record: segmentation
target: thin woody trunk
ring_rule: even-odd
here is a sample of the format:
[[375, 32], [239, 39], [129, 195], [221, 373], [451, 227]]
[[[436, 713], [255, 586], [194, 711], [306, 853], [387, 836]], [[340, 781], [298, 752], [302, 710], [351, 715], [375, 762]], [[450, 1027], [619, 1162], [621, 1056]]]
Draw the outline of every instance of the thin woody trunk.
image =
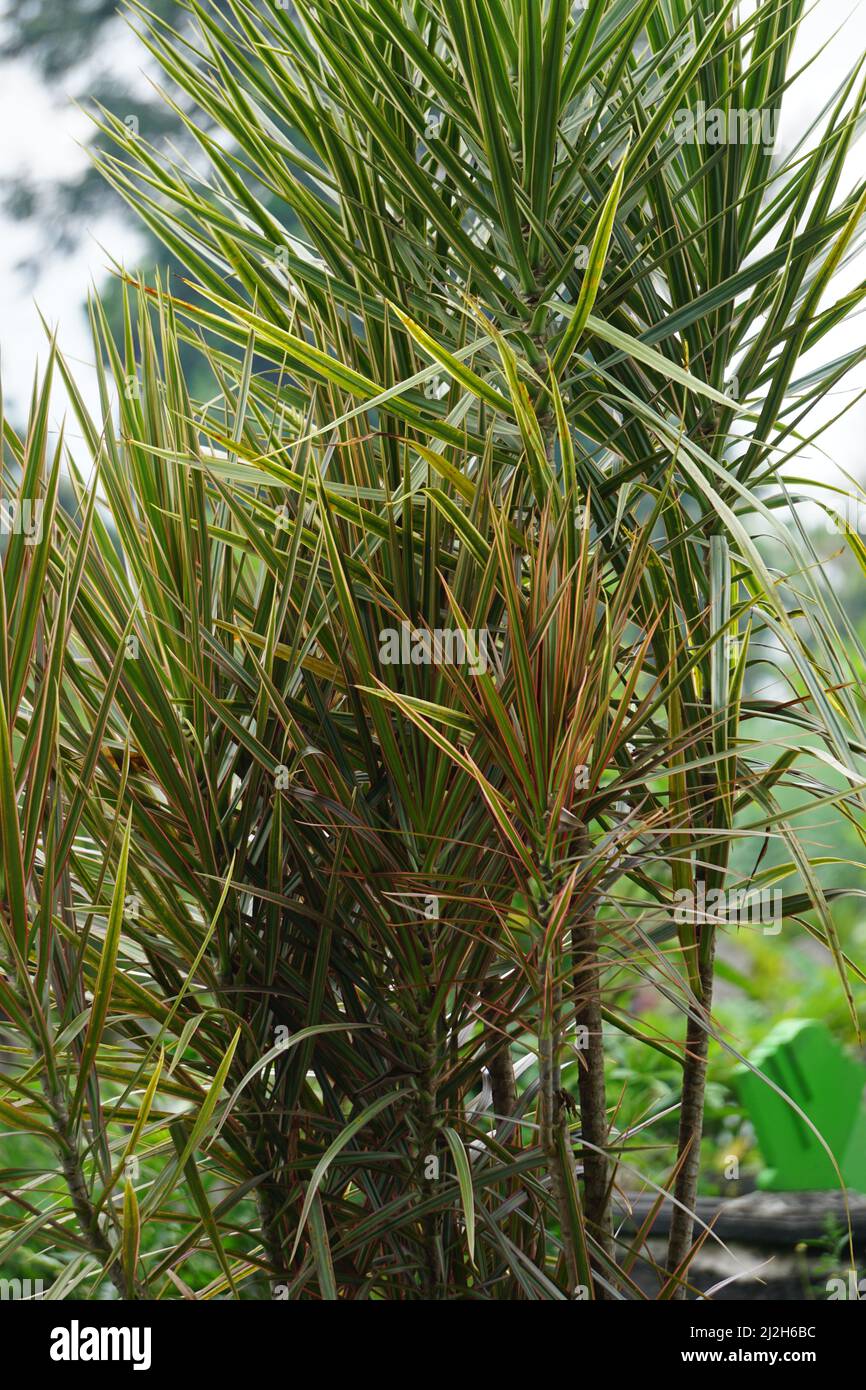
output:
[[508, 1125], [508, 1118], [515, 1113], [518, 1102], [518, 1094], [510, 1047], [510, 1040], [504, 1031], [509, 1013], [501, 1008], [498, 998], [496, 981], [488, 981], [482, 989], [482, 997], [487, 1015], [491, 1020], [491, 1033], [498, 1038], [498, 1044], [489, 1056], [487, 1063], [492, 1099], [492, 1109], [496, 1119], [497, 1134], [503, 1131], [510, 1133], [513, 1127]]
[[563, 1146], [559, 1130], [566, 1121], [559, 1097], [559, 1070], [557, 1060], [560, 1042], [559, 1005], [556, 991], [550, 988], [548, 1001], [543, 1005], [543, 1016], [539, 1039], [539, 1110], [538, 1114], [541, 1146], [557, 1210], [570, 1289], [572, 1293], [585, 1282], [585, 1272], [582, 1268], [569, 1197], [569, 1184], [574, 1178], [565, 1165], [570, 1159], [570, 1144]]
[[[134, 1277], [130, 1288], [120, 1259], [115, 1254], [100, 1222], [99, 1211], [93, 1202], [85, 1174], [78, 1134], [69, 1117], [66, 1096], [61, 1092], [59, 1083], [47, 1069], [42, 1086], [53, 1111], [55, 1127], [59, 1143], [61, 1170], [80, 1231], [88, 1249], [103, 1264], [120, 1300], [147, 1300], [147, 1289]], [[75, 972], [69, 970], [69, 960], [61, 950], [54, 964], [55, 994], [60, 1004], [67, 998], [67, 989], [83, 1002], [83, 985]], [[61, 879], [60, 910], [65, 919], [74, 922], [71, 885], [68, 871], [64, 869]], [[56, 794], [56, 773], [51, 773], [51, 791], [54, 798], [53, 814], [55, 831], [59, 832], [62, 822], [60, 798]]]
[[573, 930], [572, 941], [576, 999], [575, 1010], [576, 1035], [581, 1054], [578, 1083], [581, 1120], [581, 1135], [585, 1143], [582, 1153], [584, 1181], [584, 1209], [589, 1232], [607, 1254], [612, 1254], [610, 1165], [606, 1153], [608, 1135], [603, 1036], [596, 927], [593, 923], [582, 923]]
[[503, 1128], [503, 1121], [515, 1113], [518, 1097], [515, 1075], [508, 1042], [505, 1042], [490, 1058], [488, 1069], [490, 1076], [493, 1111], [497, 1118], [497, 1131]]
[[[422, 998], [421, 1010], [417, 1018], [416, 1053], [420, 1063], [416, 1096], [419, 1148], [416, 1158], [416, 1185], [419, 1201], [437, 1192], [439, 1187], [438, 1179], [424, 1177], [424, 1164], [429, 1157], [438, 1158], [440, 1151], [440, 1118], [438, 1108], [438, 1044], [435, 1023], [431, 1022], [434, 1005], [434, 992], [427, 989]], [[424, 1297], [428, 1301], [442, 1299], [447, 1281], [446, 1270], [442, 1267], [439, 1238], [441, 1221], [437, 1213], [427, 1213], [421, 1219], [422, 1268], [421, 1273]], [[423, 978], [429, 981], [435, 978], [435, 946], [437, 935], [436, 922], [428, 921], [426, 933], [422, 939], [419, 954]]]
[[136, 1279], [129, 1289], [122, 1265], [100, 1225], [97, 1209], [93, 1203], [84, 1173], [79, 1146], [68, 1117], [64, 1101], [59, 1092], [50, 1089], [49, 1097], [55, 1112], [55, 1121], [61, 1148], [61, 1168], [81, 1234], [89, 1250], [103, 1265], [120, 1298], [124, 1300], [146, 1300], [148, 1296], [144, 1286]]
[[[611, 1173], [606, 1151], [608, 1133], [597, 925], [594, 919], [595, 897], [590, 894], [571, 936], [576, 1038], [580, 1053], [578, 1080], [582, 1137], [585, 1143], [582, 1153], [584, 1184], [584, 1211], [589, 1231], [605, 1253], [612, 1256], [613, 1248], [611, 1213]], [[578, 853], [588, 854], [589, 840], [584, 829], [579, 838]]]
[[[492, 1108], [495, 1119], [495, 1136], [498, 1142], [516, 1149], [521, 1147], [521, 1133], [519, 1125], [511, 1118], [517, 1113], [519, 1098], [509, 1039], [503, 1036], [489, 1058], [487, 1065], [492, 1098]], [[529, 1230], [521, 1218], [520, 1213], [515, 1211], [508, 1222], [508, 1236], [518, 1248], [525, 1249], [529, 1243]], [[506, 1191], [509, 1197], [516, 1197], [520, 1195], [521, 1184], [516, 1175], [506, 1184]], [[488, 992], [487, 1003], [493, 1004]]]
[[[696, 1197], [699, 1177], [709, 1038], [708, 1025], [712, 1002], [714, 943], [714, 934], [706, 958], [700, 968], [702, 994], [701, 1009], [688, 1019], [678, 1140], [678, 1158], [682, 1159], [674, 1189], [674, 1196], [678, 1204], [673, 1208], [668, 1250], [667, 1266], [669, 1275], [673, 1276], [681, 1268], [692, 1246]], [[685, 1299], [686, 1285], [681, 1284], [674, 1292], [674, 1299]]]
[[[438, 1179], [425, 1180], [423, 1176], [424, 1162], [428, 1156], [438, 1156], [438, 1132], [436, 1110], [435, 1075], [435, 1044], [430, 1036], [426, 1043], [426, 1056], [419, 1079], [418, 1099], [420, 1106], [421, 1146], [419, 1156], [418, 1194], [421, 1199], [438, 1191]], [[443, 1297], [444, 1272], [440, 1267], [437, 1243], [439, 1220], [437, 1214], [426, 1214], [422, 1219], [422, 1243], [424, 1254], [422, 1273], [425, 1299], [432, 1300]]]
[[[271, 1286], [288, 1278], [287, 1258], [285, 1253], [279, 1213], [270, 1178], [259, 1187], [257, 1201], [261, 1225], [262, 1243], [268, 1266], [268, 1279]], [[267, 1160], [263, 1164], [267, 1170]]]

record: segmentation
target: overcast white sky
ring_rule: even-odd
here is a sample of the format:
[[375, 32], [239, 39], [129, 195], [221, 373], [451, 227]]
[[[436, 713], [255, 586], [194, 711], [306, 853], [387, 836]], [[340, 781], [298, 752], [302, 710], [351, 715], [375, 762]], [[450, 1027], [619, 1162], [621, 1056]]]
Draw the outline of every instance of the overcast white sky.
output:
[[[103, 246], [116, 258], [134, 265], [140, 244], [133, 224], [119, 213], [108, 213], [87, 229], [75, 254], [47, 260], [34, 287], [15, 272], [16, 263], [32, 253], [33, 229], [25, 224], [0, 220], [0, 350], [5, 394], [10, 402], [21, 406], [27, 401], [37, 357], [44, 359], [45, 342], [34, 299], [51, 322], [60, 324], [60, 342], [68, 356], [87, 362], [91, 354], [80, 304], [90, 281], [103, 282], [107, 260]], [[64, 178], [87, 161], [79, 143], [87, 138], [88, 122], [63, 91], [49, 91], [28, 66], [20, 62], [0, 66], [0, 178], [21, 171], [48, 181]], [[820, 48], [840, 25], [844, 27], [803, 80], [795, 86], [783, 109], [780, 140], [789, 144], [829, 96], [854, 55], [866, 51], [866, 0], [816, 0], [800, 34], [798, 56], [801, 62]], [[860, 404], [822, 440], [822, 447], [844, 467], [866, 481], [866, 403]], [[142, 81], [140, 70], [146, 55], [119, 20], [112, 35], [114, 71], [128, 73], [132, 84]], [[835, 355], [863, 341], [866, 319], [863, 313], [820, 349], [821, 355]], [[851, 182], [866, 175], [866, 141], [852, 154], [849, 176]], [[837, 283], [839, 293], [866, 273], [864, 258]], [[848, 380], [848, 392], [866, 387], [866, 372], [862, 371]], [[837, 410], [845, 398], [840, 394], [833, 403]], [[87, 388], [87, 372], [82, 370], [82, 386]], [[76, 76], [75, 90], [82, 89]]]

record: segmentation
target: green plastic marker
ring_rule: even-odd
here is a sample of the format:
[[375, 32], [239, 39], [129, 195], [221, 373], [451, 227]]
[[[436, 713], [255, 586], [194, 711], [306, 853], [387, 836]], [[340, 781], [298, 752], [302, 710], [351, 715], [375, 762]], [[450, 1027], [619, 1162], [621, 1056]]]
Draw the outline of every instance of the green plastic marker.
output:
[[[863, 1106], [866, 1068], [845, 1052], [823, 1023], [812, 1020], [787, 1020], [776, 1026], [748, 1060], [786, 1094], [810, 1120], [831, 1150], [847, 1187], [866, 1193], [866, 1111]], [[733, 1077], [737, 1093], [751, 1120], [766, 1164], [758, 1178], [758, 1187], [772, 1191], [839, 1189], [839, 1177], [824, 1147], [801, 1115], [761, 1078], [742, 1066]]]

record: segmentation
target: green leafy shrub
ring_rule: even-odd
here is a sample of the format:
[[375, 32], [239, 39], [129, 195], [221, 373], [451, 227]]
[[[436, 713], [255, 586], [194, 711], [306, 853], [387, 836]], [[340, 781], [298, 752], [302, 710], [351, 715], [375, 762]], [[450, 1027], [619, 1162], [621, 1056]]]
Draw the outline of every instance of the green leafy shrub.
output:
[[[203, 165], [177, 165], [104, 112], [105, 174], [189, 269], [190, 287], [125, 283], [123, 343], [115, 343], [98, 302], [91, 308], [101, 407], [89, 412], [63, 356], [53, 357], [22, 439], [7, 431], [6, 461], [23, 497], [43, 501], [41, 541], [13, 534], [4, 555], [0, 801], [3, 817], [3, 1006], [14, 1050], [3, 1071], [0, 1123], [39, 1146], [30, 1176], [4, 1174], [0, 1252], [49, 1251], [57, 1296], [113, 1285], [119, 1297], [476, 1298], [640, 1297], [635, 1267], [652, 1257], [612, 1219], [614, 1186], [648, 1182], [676, 1197], [662, 1296], [686, 1293], [705, 1098], [717, 921], [674, 911], [697, 891], [778, 890], [784, 923], [801, 922], [833, 961], [850, 1014], [860, 969], [845, 956], [816, 860], [801, 827], [830, 808], [856, 827], [863, 805], [862, 654], [800, 528], [780, 466], [802, 447], [801, 420], [864, 355], [861, 349], [799, 378], [797, 363], [863, 296], [824, 305], [834, 270], [860, 243], [866, 192], [838, 192], [862, 104], [852, 76], [823, 113], [815, 149], [678, 143], [676, 114], [697, 104], [774, 114], [788, 83], [801, 3], [770, 0], [744, 19], [733, 3], [494, 0], [298, 0], [295, 11], [237, 0], [227, 18], [190, 2], [199, 48], [140, 11], [144, 40], [201, 118], [185, 117]], [[647, 1129], [640, 1105], [610, 1100], [616, 1069], [633, 1052], [677, 1094], [678, 1124]], [[55, 371], [68, 387], [86, 458], [49, 438], [47, 400]], [[210, 400], [189, 399], [180, 348], [200, 352], [219, 388]], [[77, 504], [57, 506], [61, 464], [71, 472]], [[644, 988], [665, 1008], [645, 1016], [632, 1003]]]

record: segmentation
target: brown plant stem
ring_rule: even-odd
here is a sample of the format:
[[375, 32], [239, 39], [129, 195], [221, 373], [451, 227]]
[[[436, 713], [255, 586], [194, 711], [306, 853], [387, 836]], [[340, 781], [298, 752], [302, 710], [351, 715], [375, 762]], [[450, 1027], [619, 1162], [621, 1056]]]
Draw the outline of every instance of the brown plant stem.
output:
[[[556, 1206], [565, 1256], [570, 1290], [574, 1291], [581, 1282], [581, 1269], [572, 1227], [572, 1216], [568, 1196], [569, 1175], [563, 1164], [563, 1147], [559, 1142], [558, 1130], [561, 1122], [561, 1108], [558, 1096], [558, 1068], [556, 1060], [558, 1052], [559, 1032], [555, 1007], [543, 1018], [539, 1041], [539, 1115], [540, 1142]], [[570, 1155], [570, 1144], [566, 1150]]]
[[[677, 1148], [678, 1159], [682, 1160], [674, 1186], [674, 1196], [678, 1204], [673, 1209], [668, 1245], [667, 1266], [670, 1277], [674, 1276], [686, 1259], [692, 1246], [696, 1197], [699, 1178], [709, 1039], [708, 1025], [712, 999], [715, 940], [713, 933], [704, 959], [699, 966], [702, 996], [699, 1006], [693, 1008], [688, 1018], [683, 1073], [683, 1084]], [[682, 1282], [672, 1295], [676, 1299], [685, 1299], [686, 1287]]]
[[518, 1097], [515, 1075], [508, 1040], [492, 1054], [488, 1064], [491, 1086], [493, 1111], [497, 1119], [497, 1131], [503, 1128], [503, 1121], [514, 1114], [517, 1107]]
[[[595, 919], [595, 895], [589, 894], [572, 930], [571, 941], [574, 990], [574, 1017], [577, 1040], [582, 1043], [578, 1082], [582, 1138], [585, 1142], [582, 1152], [585, 1216], [590, 1233], [607, 1256], [613, 1253], [611, 1206], [612, 1188], [610, 1166], [606, 1151], [608, 1136], [604, 1046], [597, 926]], [[584, 828], [579, 838], [578, 851], [583, 854], [589, 853], [589, 840]]]
[[271, 1175], [260, 1186], [257, 1193], [257, 1202], [261, 1225], [262, 1244], [268, 1265], [268, 1282], [270, 1287], [288, 1277], [287, 1260], [284, 1249], [284, 1243], [278, 1209], [274, 1199]]
[[[438, 1109], [439, 1048], [435, 1024], [431, 1022], [435, 992], [429, 985], [422, 991], [420, 1008], [415, 1020], [416, 1035], [414, 1052], [419, 1064], [415, 1094], [419, 1144], [416, 1156], [416, 1186], [419, 1203], [439, 1190], [438, 1180], [424, 1178], [424, 1165], [428, 1155], [440, 1160], [441, 1120]], [[421, 1220], [421, 1242], [423, 1253], [422, 1282], [425, 1299], [429, 1301], [442, 1298], [447, 1276], [440, 1259], [440, 1215], [434, 1212], [425, 1214]], [[435, 978], [435, 949], [438, 933], [436, 921], [431, 920], [420, 942], [419, 959], [422, 980], [429, 982]]]
[[590, 1232], [606, 1254], [613, 1254], [610, 1167], [606, 1151], [608, 1136], [603, 1034], [596, 927], [592, 922], [583, 922], [572, 933], [572, 944], [576, 997], [574, 1015], [578, 1038], [586, 1037], [578, 1079], [582, 1138], [585, 1142], [582, 1154], [584, 1182], [584, 1208]]
[[77, 1144], [61, 1097], [53, 1092], [49, 1097], [54, 1112], [56, 1128], [61, 1152], [61, 1168], [81, 1233], [91, 1253], [105, 1264], [107, 1274], [122, 1300], [147, 1300], [148, 1294], [143, 1285], [136, 1280], [130, 1293], [121, 1263], [101, 1227], [86, 1181]]

